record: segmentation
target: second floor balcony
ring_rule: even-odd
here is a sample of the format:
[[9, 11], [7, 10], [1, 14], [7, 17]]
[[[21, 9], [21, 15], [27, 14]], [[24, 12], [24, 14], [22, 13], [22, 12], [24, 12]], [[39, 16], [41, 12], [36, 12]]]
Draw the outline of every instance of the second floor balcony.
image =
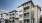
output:
[[28, 10], [24, 10], [24, 13], [30, 12], [30, 9], [26, 9]]
[[27, 14], [24, 14], [24, 18], [27, 19], [29, 19], [29, 13], [25, 13]]

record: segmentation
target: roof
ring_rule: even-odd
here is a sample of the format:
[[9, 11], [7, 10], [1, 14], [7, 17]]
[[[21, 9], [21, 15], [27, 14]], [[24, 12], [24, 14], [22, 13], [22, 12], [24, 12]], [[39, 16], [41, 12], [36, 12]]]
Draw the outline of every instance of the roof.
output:
[[7, 13], [1, 13], [0, 15], [6, 14], [7, 15], [9, 14]]
[[18, 8], [25, 5], [26, 4], [30, 3], [31, 2], [34, 7], [34, 5], [32, 1], [27, 1], [29, 2], [26, 2], [22, 4], [19, 6], [18, 7]]
[[33, 7], [37, 7], [41, 12], [41, 7], [37, 5]]
[[14, 10], [8, 13], [18, 12], [19, 11]]

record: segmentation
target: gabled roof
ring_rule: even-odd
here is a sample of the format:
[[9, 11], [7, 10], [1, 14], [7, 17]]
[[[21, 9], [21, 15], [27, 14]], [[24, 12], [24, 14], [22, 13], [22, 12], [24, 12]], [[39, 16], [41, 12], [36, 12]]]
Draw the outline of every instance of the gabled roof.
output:
[[31, 2], [31, 3], [34, 7], [34, 5], [32, 1], [28, 1], [29, 2], [26, 2], [22, 4], [19, 6], [18, 7], [18, 8], [25, 5], [26, 4], [30, 3]]

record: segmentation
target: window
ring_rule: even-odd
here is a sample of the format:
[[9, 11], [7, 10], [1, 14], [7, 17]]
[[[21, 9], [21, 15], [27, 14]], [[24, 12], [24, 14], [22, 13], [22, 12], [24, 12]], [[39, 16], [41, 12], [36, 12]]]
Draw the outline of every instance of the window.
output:
[[14, 19], [14, 17], [10, 17], [10, 19]]
[[23, 9], [26, 10], [26, 8]]
[[29, 18], [29, 13], [24, 13], [24, 18]]
[[11, 22], [13, 21], [8, 21]]
[[14, 15], [14, 14], [15, 13], [11, 14]]
[[11, 18], [14, 19], [14, 17]]
[[29, 6], [26, 8], [29, 9]]
[[13, 19], [12, 22], [15, 22]]
[[1, 17], [3, 17], [2, 14]]
[[26, 13], [23, 15], [26, 16]]
[[29, 13], [24, 13], [24, 15], [29, 15]]
[[22, 18], [22, 15], [19, 15], [19, 18]]
[[25, 7], [24, 10], [29, 9], [29, 5], [28, 7]]
[[25, 19], [24, 22], [25, 23], [29, 23], [29, 19]]
[[27, 18], [27, 23], [29, 23], [29, 20]]
[[26, 13], [26, 15], [29, 15], [29, 13]]

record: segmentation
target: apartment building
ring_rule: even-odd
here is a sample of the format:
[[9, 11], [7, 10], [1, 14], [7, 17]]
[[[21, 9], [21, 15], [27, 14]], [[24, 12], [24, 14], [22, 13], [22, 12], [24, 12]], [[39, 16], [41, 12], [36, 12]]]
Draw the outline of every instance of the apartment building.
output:
[[14, 10], [10, 12], [9, 11], [10, 17], [10, 23], [15, 23], [16, 12], [18, 11]]
[[0, 23], [17, 23], [19, 17], [18, 16], [18, 11], [14, 10], [13, 11], [6, 13], [1, 13], [0, 16]]
[[0, 14], [0, 20], [1, 22], [0, 23], [9, 23], [9, 14], [5, 13], [1, 13], [3, 14]]
[[18, 10], [15, 15], [15, 23], [19, 23], [19, 19]]
[[40, 21], [39, 22], [40, 18], [40, 13], [41, 9], [40, 6], [36, 5], [34, 5], [32, 1], [27, 1], [29, 2], [24, 3], [19, 6], [18, 5], [18, 9], [19, 21], [17, 22], [22, 23], [39, 23]]

